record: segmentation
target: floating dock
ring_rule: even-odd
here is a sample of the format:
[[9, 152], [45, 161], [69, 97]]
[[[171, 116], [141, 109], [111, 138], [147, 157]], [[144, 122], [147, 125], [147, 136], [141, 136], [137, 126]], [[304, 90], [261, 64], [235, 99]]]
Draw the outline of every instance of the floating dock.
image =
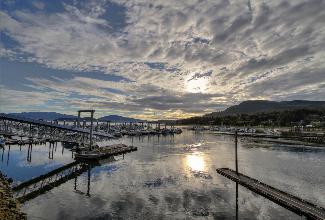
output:
[[234, 181], [256, 193], [276, 203], [281, 206], [294, 212], [299, 215], [307, 216], [307, 219], [325, 220], [325, 209], [321, 207], [306, 201], [302, 199], [297, 197], [275, 188], [243, 174], [237, 172], [228, 168], [221, 168], [216, 170], [218, 173]]
[[100, 147], [94, 150], [89, 151], [87, 150], [79, 152], [75, 154], [75, 159], [89, 160], [93, 160], [106, 158], [112, 156], [126, 153], [134, 151], [137, 151], [137, 147], [124, 145], [125, 144], [115, 144], [117, 145], [113, 145], [105, 147]]

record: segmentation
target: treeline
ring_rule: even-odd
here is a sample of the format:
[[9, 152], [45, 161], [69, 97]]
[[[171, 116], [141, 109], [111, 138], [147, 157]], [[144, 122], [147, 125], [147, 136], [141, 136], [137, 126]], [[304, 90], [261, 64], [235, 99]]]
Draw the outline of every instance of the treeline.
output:
[[185, 119], [177, 120], [175, 124], [184, 125], [196, 124], [203, 125], [210, 125], [249, 126], [260, 126], [258, 125], [267, 126], [285, 126], [304, 125], [313, 124], [316, 126], [324, 126], [325, 122], [325, 110], [323, 109], [318, 110], [304, 109], [299, 109], [295, 110], [277, 111], [271, 112], [267, 112], [251, 114], [242, 114], [223, 116], [217, 116], [209, 117], [211, 116], [194, 117]]

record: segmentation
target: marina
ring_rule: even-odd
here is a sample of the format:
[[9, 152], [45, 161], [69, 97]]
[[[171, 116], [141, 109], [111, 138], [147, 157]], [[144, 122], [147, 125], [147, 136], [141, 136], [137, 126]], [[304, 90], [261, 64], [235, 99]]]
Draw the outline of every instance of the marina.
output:
[[325, 220], [325, 62], [325, 0], [281, 0], [269, 1], [247, 0], [198, 0], [166, 1], [129, 0], [2, 0], [0, 6], [0, 220], [205, 220]]
[[[92, 200], [103, 200], [110, 205], [102, 209], [96, 216], [112, 216], [126, 218], [128, 214], [140, 217], [144, 215], [154, 218], [158, 216], [157, 208], [180, 217], [206, 216], [210, 217], [222, 215], [231, 220], [235, 214], [235, 196], [232, 192], [236, 186], [215, 172], [215, 168], [222, 167], [233, 167], [234, 149], [234, 140], [232, 136], [216, 135], [208, 131], [197, 132], [184, 129], [181, 135], [160, 136], [156, 135], [138, 136], [125, 136], [119, 139], [111, 139], [102, 146], [115, 146], [120, 144], [137, 147], [137, 151], [110, 156], [97, 160], [75, 160], [76, 151], [65, 147], [60, 141], [55, 144], [33, 144], [31, 148], [17, 145], [5, 146], [4, 150], [0, 150], [0, 161], [1, 171], [13, 179], [12, 187], [13, 195], [21, 204], [22, 210], [29, 216], [37, 216], [41, 219], [51, 215], [50, 219], [57, 219], [63, 211], [65, 218], [77, 218], [88, 217], [101, 206]], [[300, 152], [290, 151], [280, 144], [264, 142], [270, 148], [259, 148], [257, 143], [246, 137], [238, 137], [239, 169], [259, 180], [303, 198], [312, 203], [324, 206], [321, 195], [325, 192], [325, 186], [321, 178], [324, 150], [317, 148], [304, 147], [309, 159], [304, 159], [304, 163], [300, 164]], [[246, 218], [252, 216], [252, 211], [256, 216], [262, 209], [265, 215], [278, 219], [296, 219], [297, 215], [279, 206], [274, 206], [271, 201], [262, 200], [245, 188], [239, 188], [239, 217]], [[291, 172], [286, 185], [280, 180], [287, 172]], [[141, 207], [149, 206], [151, 211], [146, 213]], [[49, 209], [46, 204], [58, 204]], [[307, 172], [312, 165], [314, 172]], [[136, 209], [135, 202], [142, 205]], [[309, 183], [315, 184], [312, 191]], [[273, 151], [275, 144], [279, 148]], [[79, 212], [80, 207], [85, 211]], [[223, 212], [218, 211], [222, 207]], [[221, 201], [226, 201], [226, 205]], [[122, 209], [126, 211], [117, 211]]]
[[[124, 160], [124, 155], [138, 150], [138, 146], [134, 146], [134, 140], [143, 140], [146, 135], [148, 142], [151, 137], [157, 137], [158, 143], [160, 136], [174, 139], [174, 135], [181, 135], [183, 131], [181, 128], [172, 126], [168, 129], [166, 123], [162, 129], [160, 123], [157, 123], [154, 130], [148, 122], [146, 127], [143, 122], [139, 123], [125, 123], [111, 126], [109, 122], [93, 124], [94, 110], [80, 110], [78, 113], [78, 120], [74, 121], [72, 126], [65, 122], [61, 125], [59, 121], [53, 122], [47, 122], [4, 115], [0, 115], [0, 131], [2, 135], [0, 139], [2, 150], [1, 161], [4, 162], [5, 149], [7, 152], [7, 157], [6, 164], [9, 165], [9, 161], [11, 146], [14, 148], [19, 147], [19, 151], [22, 152], [22, 147], [27, 149], [27, 164], [32, 162], [33, 147], [44, 148], [48, 147], [48, 160], [55, 160], [54, 154], [57, 152], [58, 144], [61, 146], [61, 154], [64, 155], [64, 149], [71, 153], [71, 157], [70, 162], [31, 179], [16, 183], [12, 186], [13, 198], [19, 203], [24, 204], [40, 196], [48, 193], [72, 180], [75, 180], [74, 188], [77, 192], [77, 178], [87, 172], [87, 191], [86, 195], [90, 196], [91, 175], [91, 171], [97, 167], [102, 165], [104, 160], [113, 164], [115, 160], [114, 157], [122, 155]], [[227, 168], [217, 169], [218, 173], [230, 179], [284, 207], [300, 215], [306, 216], [309, 219], [324, 219], [324, 209], [304, 200], [286, 193], [280, 190], [262, 183], [259, 181], [239, 173]], [[238, 138], [261, 138], [278, 141], [280, 135], [256, 133], [256, 129], [240, 129], [230, 130], [215, 128], [195, 127], [188, 129], [195, 133], [210, 133], [210, 135], [229, 136], [231, 139], [235, 133], [236, 165], [236, 170], [238, 170], [238, 158], [237, 151], [238, 143]], [[195, 162], [197, 167], [193, 167], [192, 173], [196, 176], [210, 179], [211, 174], [205, 172], [199, 161]], [[90, 126], [84, 121], [81, 127], [81, 112], [91, 113]], [[207, 216], [210, 213], [204, 209], [200, 211], [192, 211], [197, 215]], [[149, 186], [159, 186], [163, 180], [159, 179], [151, 183], [145, 183]], [[131, 143], [121, 143], [124, 137], [131, 138]], [[294, 144], [289, 141], [277, 143]]]
[[4, 114], [0, 114], [0, 135], [2, 135], [0, 139], [0, 146], [5, 143], [9, 145], [14, 144], [24, 145], [26, 144], [52, 142], [63, 142], [77, 145], [93, 141], [101, 141], [115, 138], [119, 138], [123, 135], [133, 136], [150, 135], [170, 135], [179, 134], [183, 131], [179, 128], [175, 128], [172, 124], [169, 129], [166, 124], [162, 125], [158, 123], [147, 122], [146, 126], [143, 122], [139, 123], [126, 123], [110, 125], [110, 122], [101, 122], [97, 121], [95, 125], [92, 118], [89, 126], [85, 120], [81, 126], [80, 119], [76, 120], [70, 125], [64, 121], [61, 125], [59, 121], [49, 122], [18, 117]]

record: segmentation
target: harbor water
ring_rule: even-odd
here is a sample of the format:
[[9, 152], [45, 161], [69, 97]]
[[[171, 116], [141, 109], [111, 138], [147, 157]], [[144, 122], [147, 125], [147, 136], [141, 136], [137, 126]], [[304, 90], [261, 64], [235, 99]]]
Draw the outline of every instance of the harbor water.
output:
[[[238, 187], [238, 198], [236, 202], [236, 184], [217, 173], [215, 169], [225, 167], [235, 169], [235, 159], [234, 136], [219, 135], [209, 131], [190, 131], [183, 128], [183, 133], [178, 135], [126, 137], [111, 141], [107, 144], [121, 143], [138, 147], [137, 151], [103, 160], [98, 164], [85, 172], [22, 204], [22, 211], [26, 212], [29, 219], [237, 219], [305, 219], [242, 187]], [[280, 144], [247, 137], [238, 139], [238, 160], [240, 172], [279, 189], [300, 197], [325, 208], [325, 148]], [[59, 143], [53, 146], [47, 145], [33, 145], [32, 150], [27, 146], [7, 146], [0, 150], [0, 171], [13, 179], [13, 185], [17, 185], [70, 163], [74, 161], [72, 152], [65, 148]]]

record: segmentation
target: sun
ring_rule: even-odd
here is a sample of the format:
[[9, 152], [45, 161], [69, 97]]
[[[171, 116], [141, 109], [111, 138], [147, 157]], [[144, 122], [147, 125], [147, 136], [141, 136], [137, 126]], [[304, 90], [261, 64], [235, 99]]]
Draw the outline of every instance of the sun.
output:
[[209, 79], [205, 77], [200, 77], [202, 78], [191, 78], [186, 80], [185, 83], [185, 87], [187, 92], [194, 93], [203, 93], [207, 91], [208, 83], [209, 83]]

